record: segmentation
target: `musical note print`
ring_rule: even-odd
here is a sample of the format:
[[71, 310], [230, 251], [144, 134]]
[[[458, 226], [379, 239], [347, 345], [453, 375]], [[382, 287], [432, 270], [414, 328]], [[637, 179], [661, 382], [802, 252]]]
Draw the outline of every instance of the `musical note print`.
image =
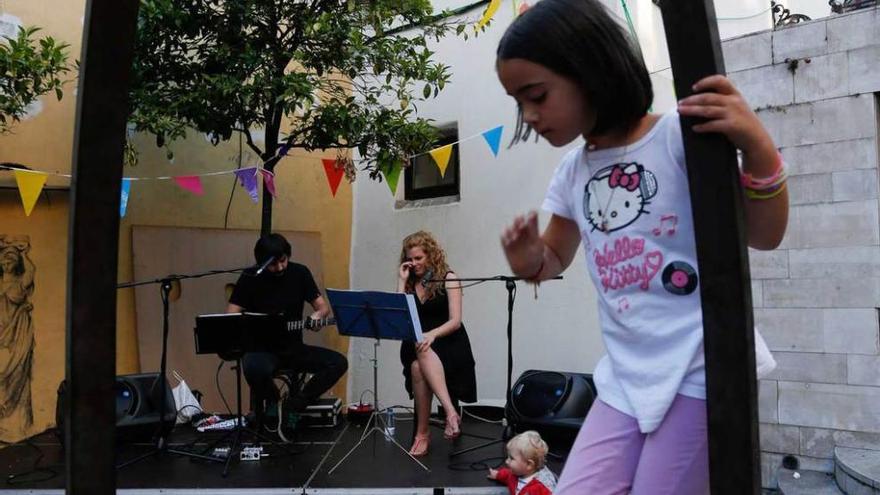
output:
[[656, 236], [660, 236], [663, 232], [665, 227], [667, 235], [671, 236], [675, 234], [677, 226], [678, 220], [678, 216], [674, 214], [670, 214], [666, 215], [662, 215], [660, 218], [660, 222], [659, 226], [654, 228], [651, 232]]

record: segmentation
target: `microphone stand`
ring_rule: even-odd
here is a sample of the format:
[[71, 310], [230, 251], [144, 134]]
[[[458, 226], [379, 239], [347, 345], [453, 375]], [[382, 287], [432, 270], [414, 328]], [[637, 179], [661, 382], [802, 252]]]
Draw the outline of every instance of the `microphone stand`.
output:
[[[159, 375], [152, 388], [153, 394], [157, 388], [161, 390], [159, 402], [159, 425], [156, 440], [156, 445], [153, 450], [117, 465], [117, 470], [161, 453], [171, 453], [214, 462], [224, 462], [224, 460], [216, 457], [202, 455], [183, 450], [169, 448], [166, 442], [166, 418], [167, 396], [166, 390], [167, 382], [167, 343], [169, 332], [169, 317], [170, 303], [169, 298], [173, 282], [188, 279], [227, 273], [237, 273], [254, 267], [249, 266], [239, 268], [220, 270], [212, 270], [200, 273], [183, 275], [173, 274], [157, 279], [124, 283], [116, 285], [118, 289], [134, 287], [151, 284], [160, 284], [161, 296], [163, 307], [163, 326], [160, 368]], [[175, 409], [175, 418], [171, 421], [176, 421], [177, 412]]]
[[[459, 282], [476, 282], [503, 281], [508, 294], [507, 301], [507, 368], [506, 395], [506, 406], [509, 402], [511, 397], [513, 361], [512, 338], [513, 334], [512, 327], [513, 308], [515, 299], [516, 289], [516, 282], [521, 281], [526, 281], [525, 278], [513, 276], [498, 275], [493, 277], [475, 278], [460, 278], [454, 279]], [[511, 427], [509, 425], [504, 428], [501, 438], [475, 446], [453, 452], [449, 454], [450, 458], [458, 456], [469, 452], [500, 443], [506, 442], [512, 435]], [[446, 279], [436, 279], [426, 280], [422, 279], [421, 284], [446, 282]], [[561, 275], [541, 281], [544, 282], [550, 280], [560, 280], [564, 278]]]

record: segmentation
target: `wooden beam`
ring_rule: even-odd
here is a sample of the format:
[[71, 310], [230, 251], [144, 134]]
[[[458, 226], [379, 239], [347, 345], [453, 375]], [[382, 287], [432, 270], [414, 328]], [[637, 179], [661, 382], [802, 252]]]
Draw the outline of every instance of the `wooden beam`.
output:
[[66, 324], [66, 361], [67, 399], [64, 413], [66, 456], [66, 494], [110, 495], [116, 492], [115, 452], [116, 298], [120, 195], [124, 146], [128, 113], [128, 93], [135, 38], [138, 0], [87, 0], [85, 11], [74, 142], [69, 233]]
[[[711, 494], [760, 494], [760, 463], [752, 306], [744, 208], [734, 145], [721, 135], [696, 134], [690, 129], [697, 119], [681, 118], [694, 220], [703, 314], [706, 369]], [[675, 0], [662, 2], [662, 12], [678, 100], [692, 94], [692, 84], [706, 76], [725, 73], [714, 8], [712, 0]]]

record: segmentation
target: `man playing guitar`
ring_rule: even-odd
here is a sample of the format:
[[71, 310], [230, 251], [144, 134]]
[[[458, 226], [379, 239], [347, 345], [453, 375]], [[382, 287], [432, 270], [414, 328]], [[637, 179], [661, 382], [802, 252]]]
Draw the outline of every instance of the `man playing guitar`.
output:
[[[300, 319], [306, 301], [314, 310], [304, 326], [308, 328], [319, 328], [321, 322], [329, 315], [330, 307], [321, 294], [310, 271], [306, 266], [289, 261], [292, 249], [289, 243], [281, 234], [273, 233], [259, 239], [254, 248], [255, 259], [260, 266], [259, 270], [243, 273], [239, 278], [229, 300], [227, 313], [250, 312], [272, 314], [282, 314], [292, 319]], [[295, 373], [306, 372], [313, 376], [300, 390], [291, 390], [290, 405], [294, 411], [301, 411], [332, 387], [346, 372], [348, 365], [346, 357], [334, 350], [308, 345], [303, 342], [301, 325], [293, 327], [288, 345], [273, 352], [246, 352], [242, 359], [242, 370], [258, 404], [263, 400], [273, 402], [279, 400], [279, 394], [273, 380], [279, 370], [290, 370]]]

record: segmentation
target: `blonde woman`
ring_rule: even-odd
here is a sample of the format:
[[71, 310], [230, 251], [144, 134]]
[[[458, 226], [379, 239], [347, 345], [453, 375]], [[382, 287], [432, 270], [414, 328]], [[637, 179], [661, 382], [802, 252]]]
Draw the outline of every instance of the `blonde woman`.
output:
[[[416, 429], [410, 453], [415, 456], [427, 455], [430, 442], [429, 419], [433, 396], [437, 396], [447, 417], [444, 435], [448, 440], [460, 435], [460, 418], [453, 401], [476, 402], [476, 384], [473, 355], [465, 328], [461, 321], [462, 307], [461, 285], [447, 264], [444, 250], [429, 232], [419, 231], [408, 236], [403, 240], [400, 258], [398, 292], [414, 293], [424, 338], [418, 343], [407, 341], [402, 342], [400, 353], [406, 388], [415, 401]], [[433, 283], [423, 283], [427, 279], [444, 281]]]

